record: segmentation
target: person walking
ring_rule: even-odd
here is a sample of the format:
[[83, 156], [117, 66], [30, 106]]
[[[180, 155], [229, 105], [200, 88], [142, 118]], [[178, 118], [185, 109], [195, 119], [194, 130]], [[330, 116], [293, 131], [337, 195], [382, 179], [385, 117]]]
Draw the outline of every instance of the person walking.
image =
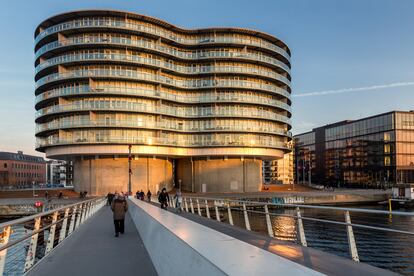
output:
[[152, 194], [150, 190], [148, 190], [147, 195], [148, 202], [151, 202], [151, 198]]
[[166, 192], [166, 188], [163, 188], [161, 192], [158, 197], [158, 200], [161, 205], [160, 207], [163, 209], [167, 210], [168, 205], [169, 197], [168, 193]]
[[175, 210], [177, 213], [181, 213], [182, 211], [181, 207], [182, 201], [182, 194], [180, 189], [179, 188], [174, 196], [175, 202], [176, 203], [175, 206], [176, 206]]
[[123, 194], [121, 193], [120, 195], [116, 195], [111, 205], [111, 208], [113, 212], [113, 217], [115, 228], [115, 237], [119, 237], [119, 233], [124, 234], [124, 227], [125, 215], [128, 209], [128, 205], [126, 200]]

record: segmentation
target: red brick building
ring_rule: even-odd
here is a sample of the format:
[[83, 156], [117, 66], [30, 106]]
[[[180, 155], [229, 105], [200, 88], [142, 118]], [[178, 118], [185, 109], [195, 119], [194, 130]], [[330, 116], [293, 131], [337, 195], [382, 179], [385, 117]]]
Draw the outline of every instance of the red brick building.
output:
[[19, 151], [17, 153], [7, 152], [0, 152], [0, 186], [19, 186], [30, 185], [34, 182], [35, 184], [44, 183], [46, 182], [46, 164], [45, 160], [41, 157], [28, 155], [23, 154], [23, 152]]

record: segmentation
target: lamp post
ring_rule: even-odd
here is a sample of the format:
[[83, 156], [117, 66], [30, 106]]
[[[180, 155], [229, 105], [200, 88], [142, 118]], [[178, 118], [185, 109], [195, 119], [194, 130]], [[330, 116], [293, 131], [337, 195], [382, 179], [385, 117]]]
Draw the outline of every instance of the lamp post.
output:
[[131, 158], [132, 160], [131, 153], [132, 145], [128, 145], [128, 178], [129, 176], [128, 181], [128, 197], [130, 196], [132, 191], [131, 188], [131, 177], [132, 173], [131, 166]]

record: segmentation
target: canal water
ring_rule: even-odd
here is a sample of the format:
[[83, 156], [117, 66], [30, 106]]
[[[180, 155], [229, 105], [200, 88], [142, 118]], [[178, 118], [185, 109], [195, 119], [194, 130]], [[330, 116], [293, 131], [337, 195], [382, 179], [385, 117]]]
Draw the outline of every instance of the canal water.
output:
[[[406, 275], [414, 275], [414, 236], [358, 228], [354, 227], [354, 233], [358, 250], [360, 261], [382, 268]], [[326, 223], [303, 220], [305, 233], [308, 247], [317, 249], [348, 258], [351, 258], [348, 250], [347, 235], [345, 226], [329, 224]], [[352, 223], [409, 231], [414, 232], [414, 216], [393, 216], [352, 212], [350, 213]], [[297, 238], [295, 219], [288, 217], [272, 216], [271, 219], [274, 232], [277, 239], [296, 242]], [[330, 220], [334, 220], [344, 222], [344, 212], [340, 211], [309, 209], [301, 209], [301, 216]], [[267, 235], [267, 228], [264, 214], [249, 213], [249, 218], [252, 230]], [[233, 215], [234, 224], [241, 227], [245, 228], [243, 213], [234, 210]], [[276, 208], [268, 211], [274, 213], [295, 215], [294, 209], [289, 210]], [[376, 206], [346, 206], [352, 208], [361, 208], [385, 210], [384, 207]], [[414, 212], [414, 209], [399, 209], [398, 211]], [[226, 215], [226, 211], [221, 213]]]

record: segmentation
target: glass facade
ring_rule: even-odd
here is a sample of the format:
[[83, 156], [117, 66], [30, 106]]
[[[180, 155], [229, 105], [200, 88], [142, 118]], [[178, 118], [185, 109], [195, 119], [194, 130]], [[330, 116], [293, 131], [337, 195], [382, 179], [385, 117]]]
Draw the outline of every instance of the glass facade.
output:
[[314, 129], [312, 132], [295, 136], [295, 177], [297, 182], [320, 184], [337, 187], [381, 187], [388, 186], [394, 183], [414, 183], [414, 112], [391, 112], [355, 121], [345, 121]]
[[[247, 155], [260, 158], [269, 149], [269, 154], [279, 158], [291, 150], [288, 145], [291, 140], [290, 51], [282, 41], [264, 33], [235, 28], [213, 28], [193, 31], [180, 29], [160, 20], [130, 13], [93, 11], [58, 15], [41, 23], [35, 32], [36, 129], [37, 149], [47, 153], [50, 148], [65, 147], [71, 154], [75, 154], [75, 148], [90, 145], [110, 145], [128, 144], [145, 146], [146, 153], [159, 154], [159, 147], [183, 148], [200, 149], [218, 147], [226, 157], [225, 147], [232, 156], [243, 157]], [[166, 155], [186, 155], [184, 150], [168, 149]], [[253, 149], [261, 149], [257, 155]], [[220, 155], [220, 151], [211, 154]]]

